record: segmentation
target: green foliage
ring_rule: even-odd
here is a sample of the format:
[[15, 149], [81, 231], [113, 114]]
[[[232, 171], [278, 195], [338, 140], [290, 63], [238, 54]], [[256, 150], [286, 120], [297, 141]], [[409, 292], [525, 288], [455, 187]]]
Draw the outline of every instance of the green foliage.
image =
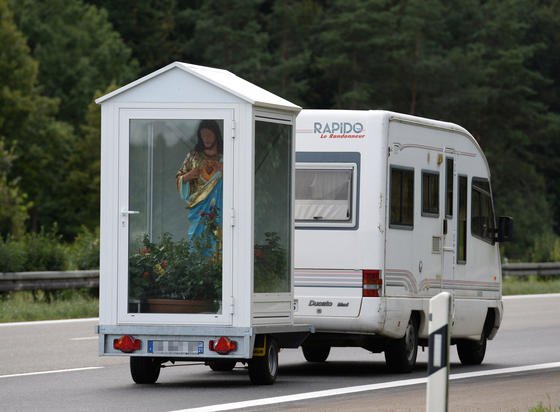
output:
[[534, 243], [531, 248], [530, 255], [531, 261], [536, 262], [560, 262], [560, 237], [550, 232], [547, 232], [535, 238]]
[[65, 251], [68, 261], [68, 267], [72, 269], [84, 270], [91, 269], [99, 269], [99, 254], [100, 250], [99, 245], [99, 227], [94, 231], [89, 230], [89, 229], [83, 225], [73, 243], [65, 247]]
[[18, 183], [18, 179], [8, 180], [8, 173], [14, 159], [13, 150], [7, 151], [3, 140], [0, 135], [0, 238], [4, 238], [10, 235], [16, 237], [22, 236], [25, 230], [25, 222], [28, 217], [28, 210], [31, 204], [26, 201], [26, 195], [21, 192]]
[[6, 272], [64, 270], [67, 265], [67, 259], [60, 241], [60, 237], [53, 232], [48, 232], [42, 231], [38, 233], [29, 233], [18, 239], [10, 238], [4, 241], [0, 241], [0, 272]]
[[0, 233], [19, 235], [27, 214], [27, 228], [35, 231], [57, 223], [65, 239], [72, 239], [84, 224], [91, 231], [98, 227], [99, 109], [88, 105], [97, 89], [107, 91], [110, 84], [123, 85], [139, 73], [146, 74], [175, 60], [225, 68], [303, 106], [320, 108], [369, 109], [380, 108], [452, 121], [466, 127], [481, 144], [490, 162], [497, 215], [511, 215], [516, 221], [516, 242], [505, 246], [505, 256], [524, 261], [539, 255], [539, 236], [544, 233], [560, 234], [560, 105], [560, 3], [534, 0], [416, 0], [398, 1], [376, 0], [236, 0], [227, 3], [216, 1], [151, 0], [133, 3], [122, 0], [50, 0], [0, 0], [0, 138], [14, 158], [5, 178], [0, 178], [0, 209]]
[[192, 299], [221, 298], [221, 259], [208, 253], [208, 244], [203, 242], [190, 243], [188, 239], [184, 239], [174, 242], [170, 234], [163, 234], [158, 243], [153, 243], [146, 234], [143, 239], [141, 248], [130, 256], [129, 261], [130, 296], [140, 299], [152, 297], [159, 298]]
[[31, 233], [24, 235], [23, 242], [25, 253], [25, 271], [51, 271], [64, 270], [66, 266], [66, 259], [63, 248], [60, 243], [60, 237], [51, 232], [42, 231], [38, 233]]
[[0, 297], [0, 322], [14, 322], [59, 319], [86, 318], [98, 316], [98, 299], [91, 296], [89, 291], [66, 291], [62, 293], [49, 294], [40, 292], [36, 293], [32, 293], [27, 291], [15, 292], [11, 292], [6, 295]]
[[77, 128], [82, 123], [88, 106], [96, 90], [104, 89], [112, 83], [122, 84], [132, 80], [136, 74], [137, 64], [131, 60], [131, 51], [123, 42], [119, 34], [114, 31], [108, 20], [107, 12], [80, 0], [51, 0], [47, 2], [36, 0], [19, 0], [11, 2], [19, 29], [27, 36], [33, 57], [39, 62], [39, 80], [46, 95], [57, 99], [60, 104], [59, 118], [72, 124]]
[[554, 277], [540, 278], [536, 276], [529, 276], [524, 278], [512, 276], [512, 277], [507, 276], [503, 278], [502, 291], [502, 295], [518, 295], [537, 294], [560, 293], [560, 278]]
[[267, 232], [265, 235], [265, 240], [263, 244], [255, 245], [254, 256], [254, 293], [267, 293], [285, 291], [289, 285], [287, 285], [286, 273], [288, 273], [288, 266], [287, 252], [281, 245], [281, 240], [277, 233]]
[[10, 239], [4, 241], [0, 238], [0, 272], [19, 272], [24, 271], [26, 266], [25, 262], [26, 256], [24, 242], [13, 241]]

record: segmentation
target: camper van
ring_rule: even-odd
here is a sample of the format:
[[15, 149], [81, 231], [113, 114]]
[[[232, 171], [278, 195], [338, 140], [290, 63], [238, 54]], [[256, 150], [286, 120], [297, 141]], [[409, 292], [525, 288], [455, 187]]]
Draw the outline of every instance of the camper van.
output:
[[418, 345], [427, 346], [429, 299], [443, 291], [451, 292], [454, 302], [451, 339], [463, 364], [480, 364], [484, 358], [487, 340], [495, 336], [502, 320], [501, 275], [499, 244], [512, 236], [512, 219], [505, 217], [495, 220], [489, 167], [483, 151], [469, 132], [455, 124], [386, 111], [304, 110], [297, 117], [296, 130], [295, 224], [294, 314], [295, 322], [314, 325], [316, 332], [308, 337], [302, 347], [305, 358], [312, 363], [326, 361], [331, 347], [349, 346], [362, 347], [372, 352], [384, 352], [387, 366], [395, 372], [410, 372], [415, 366]]

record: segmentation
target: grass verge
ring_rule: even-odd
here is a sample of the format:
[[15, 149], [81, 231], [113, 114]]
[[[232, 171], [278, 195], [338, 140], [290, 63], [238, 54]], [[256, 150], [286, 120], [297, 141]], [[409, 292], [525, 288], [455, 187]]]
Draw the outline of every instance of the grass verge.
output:
[[505, 277], [503, 281], [503, 295], [516, 295], [537, 294], [556, 293], [560, 293], [560, 278], [538, 278], [536, 275], [523, 278], [517, 277]]
[[52, 293], [46, 293], [39, 291], [34, 294], [29, 291], [10, 292], [6, 294], [0, 295], [0, 322], [11, 322], [45, 320], [96, 317], [98, 316], [98, 299], [88, 290], [72, 291], [74, 290], [65, 290]]

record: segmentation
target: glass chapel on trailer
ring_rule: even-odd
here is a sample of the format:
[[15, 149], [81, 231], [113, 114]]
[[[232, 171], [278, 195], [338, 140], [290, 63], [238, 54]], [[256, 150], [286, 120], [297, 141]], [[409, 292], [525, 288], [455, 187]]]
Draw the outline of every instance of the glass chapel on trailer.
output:
[[[218, 337], [207, 328], [226, 327], [221, 331], [238, 340], [236, 351], [230, 356], [251, 357], [257, 329], [273, 332], [293, 324], [293, 198], [294, 122], [301, 108], [224, 70], [176, 62], [98, 99], [102, 109], [101, 152], [101, 241], [99, 333], [101, 354], [110, 355], [125, 352], [113, 344], [125, 334], [141, 341], [149, 328], [149, 335], [132, 354], [140, 356], [166, 357], [180, 353], [189, 357], [210, 357], [218, 355], [207, 348], [209, 341]], [[197, 339], [188, 338], [196, 325], [209, 327], [196, 329]], [[185, 346], [177, 352], [172, 346], [182, 342]]]

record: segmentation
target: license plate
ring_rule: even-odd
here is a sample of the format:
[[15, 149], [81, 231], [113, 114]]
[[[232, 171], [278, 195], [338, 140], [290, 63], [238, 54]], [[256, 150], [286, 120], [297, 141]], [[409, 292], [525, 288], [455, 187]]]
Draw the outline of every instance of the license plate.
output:
[[179, 341], [157, 340], [148, 340], [148, 353], [156, 354], [183, 355], [200, 355], [204, 353], [204, 341]]

